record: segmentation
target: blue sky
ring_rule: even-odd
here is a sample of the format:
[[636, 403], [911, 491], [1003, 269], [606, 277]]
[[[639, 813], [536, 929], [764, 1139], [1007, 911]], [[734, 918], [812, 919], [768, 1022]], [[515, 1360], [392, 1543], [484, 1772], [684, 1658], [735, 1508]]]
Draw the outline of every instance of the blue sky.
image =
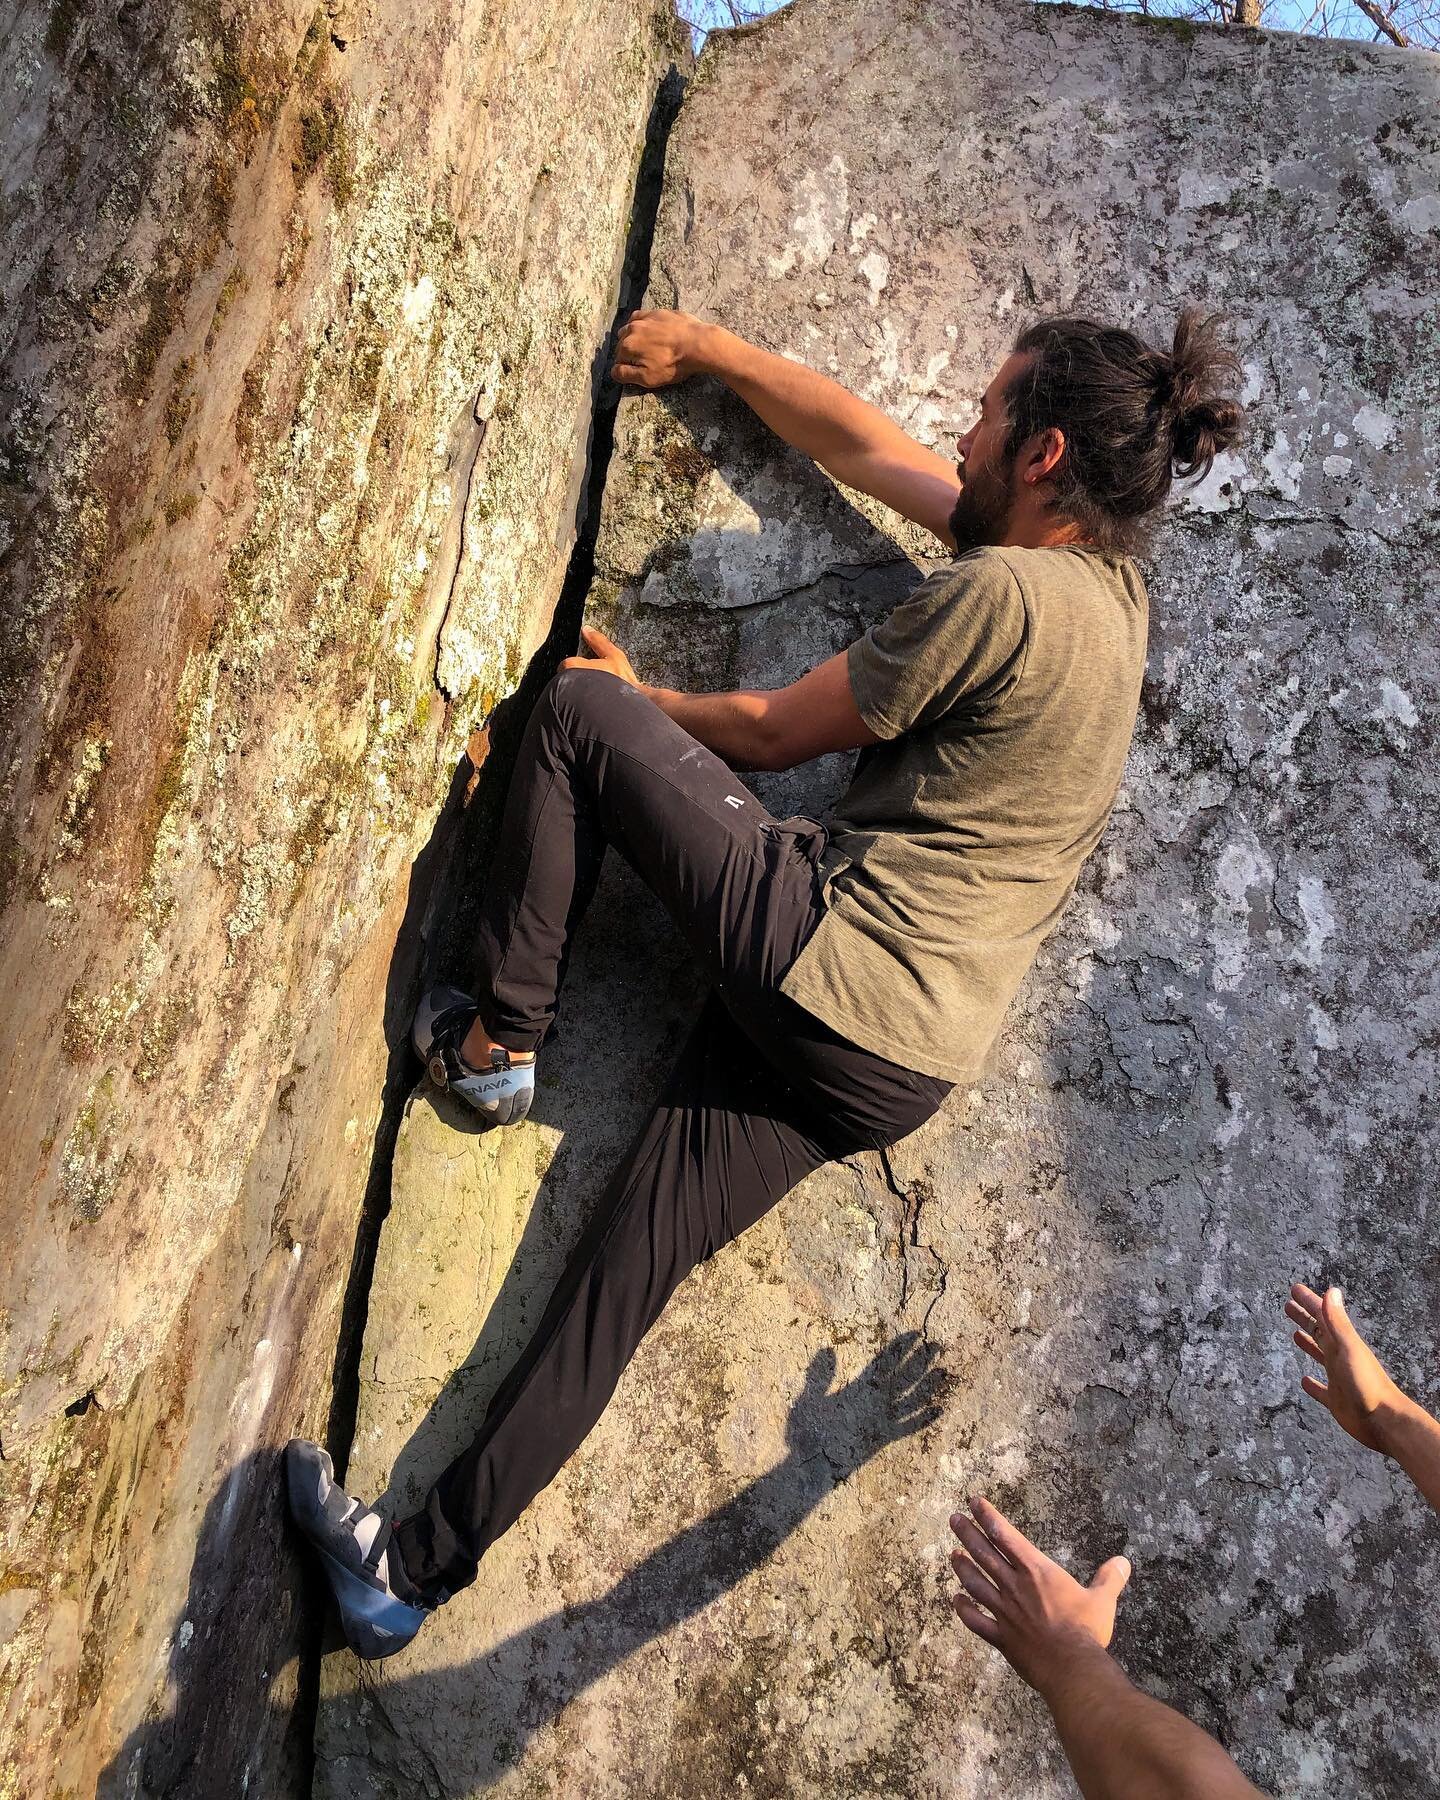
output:
[[[1309, 28], [1318, 8], [1322, 6], [1332, 19], [1331, 36], [1352, 36], [1362, 41], [1375, 41], [1375, 29], [1349, 0], [1262, 0], [1264, 24], [1277, 29], [1300, 30]], [[704, 29], [731, 23], [731, 13], [724, 0], [679, 0], [680, 10], [697, 28], [697, 41], [703, 41]], [[743, 11], [752, 14], [767, 14], [779, 9], [786, 0], [737, 0]], [[1191, 11], [1187, 0], [1152, 0], [1150, 11], [1159, 14]]]

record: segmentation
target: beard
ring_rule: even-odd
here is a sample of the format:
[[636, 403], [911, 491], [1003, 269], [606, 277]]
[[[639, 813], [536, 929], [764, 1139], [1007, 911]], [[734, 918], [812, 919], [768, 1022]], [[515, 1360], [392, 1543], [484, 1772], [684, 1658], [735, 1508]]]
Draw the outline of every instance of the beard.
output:
[[986, 466], [970, 467], [967, 463], [962, 490], [949, 517], [949, 529], [960, 554], [982, 546], [998, 544], [1003, 541], [1011, 509], [1008, 465], [1002, 474]]

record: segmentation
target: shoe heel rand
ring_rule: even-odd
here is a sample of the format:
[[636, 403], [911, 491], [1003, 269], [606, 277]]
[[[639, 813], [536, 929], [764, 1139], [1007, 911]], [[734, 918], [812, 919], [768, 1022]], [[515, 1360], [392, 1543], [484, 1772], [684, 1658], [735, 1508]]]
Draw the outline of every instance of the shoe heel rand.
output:
[[[316, 1549], [332, 1586], [346, 1639], [356, 1654], [367, 1660], [375, 1660], [394, 1653], [410, 1643], [425, 1621], [426, 1613], [402, 1601], [381, 1595], [317, 1544]], [[387, 1626], [374, 1614], [383, 1610], [398, 1614], [396, 1626]]]

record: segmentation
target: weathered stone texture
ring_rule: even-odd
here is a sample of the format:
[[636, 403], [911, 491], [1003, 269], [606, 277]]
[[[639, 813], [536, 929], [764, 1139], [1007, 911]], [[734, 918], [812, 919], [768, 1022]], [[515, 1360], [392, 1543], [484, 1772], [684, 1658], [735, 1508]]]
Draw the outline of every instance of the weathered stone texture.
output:
[[423, 882], [406, 879], [435, 822], [467, 730], [515, 681], [546, 630], [568, 559], [592, 402], [595, 356], [612, 317], [637, 163], [673, 23], [659, 0], [566, 0], [557, 5], [349, 0], [17, 4], [0, 20], [0, 741], [7, 798], [0, 843], [5, 1309], [0, 1325], [5, 1561], [0, 1627], [6, 1670], [0, 1792], [283, 1792], [296, 1641], [272, 1447], [296, 1429], [322, 1430], [388, 1067], [401, 1038]]
[[[1173, 508], [1152, 558], [1154, 629], [1143, 716], [1116, 820], [979, 1081], [890, 1157], [824, 1171], [687, 1285], [638, 1357], [594, 1438], [410, 1653], [364, 1676], [342, 1656], [326, 1672], [320, 1793], [1060, 1795], [1071, 1790], [1037, 1704], [942, 1606], [950, 1507], [984, 1487], [1055, 1553], [1084, 1568], [1124, 1545], [1138, 1566], [1117, 1645], [1133, 1674], [1223, 1735], [1263, 1787], [1291, 1796], [1440, 1793], [1435, 1650], [1415, 1611], [1440, 1578], [1436, 1540], [1417, 1497], [1304, 1403], [1280, 1305], [1292, 1276], [1342, 1280], [1402, 1379], [1435, 1394], [1437, 1285], [1427, 1217], [1436, 1175], [1437, 882], [1435, 738], [1440, 114], [1436, 59], [1261, 33], [1230, 36], [1058, 8], [803, 0], [755, 31], [711, 39], [674, 135], [650, 291], [837, 376], [944, 446], [1025, 318], [1040, 309], [1094, 309], [1163, 334], [1185, 300], [1225, 309], [1245, 358], [1252, 437]], [[594, 923], [542, 1117], [512, 1149], [463, 1148], [419, 1101], [401, 1152], [366, 1352], [357, 1478], [377, 1488], [408, 1438], [397, 1491], [413, 1496], [465, 1434], [653, 1083], [686, 999], [664, 980], [675, 942], [623, 883]], [[591, 607], [658, 680], [776, 683], [844, 644], [940, 549], [785, 454], [725, 394], [700, 383], [623, 405]], [[941, 1423], [888, 1448], [885, 1393], [865, 1367], [903, 1329], [938, 1345], [953, 1378]], [[758, 784], [784, 810], [824, 807], [844, 776], [841, 765]], [[473, 1329], [472, 1373], [421, 1423]], [[591, 1058], [614, 1040], [641, 1046], [635, 1066]]]

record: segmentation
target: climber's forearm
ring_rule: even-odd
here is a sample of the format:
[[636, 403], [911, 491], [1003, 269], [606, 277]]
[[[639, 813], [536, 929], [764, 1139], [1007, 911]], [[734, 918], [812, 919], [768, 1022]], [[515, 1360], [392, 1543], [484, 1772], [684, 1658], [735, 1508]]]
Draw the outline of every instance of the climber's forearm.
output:
[[870, 494], [950, 542], [947, 524], [962, 485], [955, 465], [910, 437], [882, 411], [816, 371], [751, 344], [722, 327], [707, 324], [700, 329], [699, 368], [728, 384], [779, 437], [812, 458], [845, 485]]
[[759, 690], [696, 694], [646, 686], [644, 693], [682, 728], [735, 769], [762, 770], [785, 766], [775, 760], [779, 746], [771, 741], [774, 735], [770, 714], [773, 695]]
[[725, 382], [783, 439], [845, 480], [847, 469], [904, 433], [878, 408], [862, 400], [835, 381], [803, 365], [757, 347], [720, 326], [711, 324], [702, 328], [701, 347], [704, 370]]
[[695, 694], [648, 686], [641, 690], [687, 732], [736, 769], [783, 770], [825, 754], [873, 745], [877, 739], [858, 709], [850, 684], [847, 652], [837, 653], [785, 688]]

